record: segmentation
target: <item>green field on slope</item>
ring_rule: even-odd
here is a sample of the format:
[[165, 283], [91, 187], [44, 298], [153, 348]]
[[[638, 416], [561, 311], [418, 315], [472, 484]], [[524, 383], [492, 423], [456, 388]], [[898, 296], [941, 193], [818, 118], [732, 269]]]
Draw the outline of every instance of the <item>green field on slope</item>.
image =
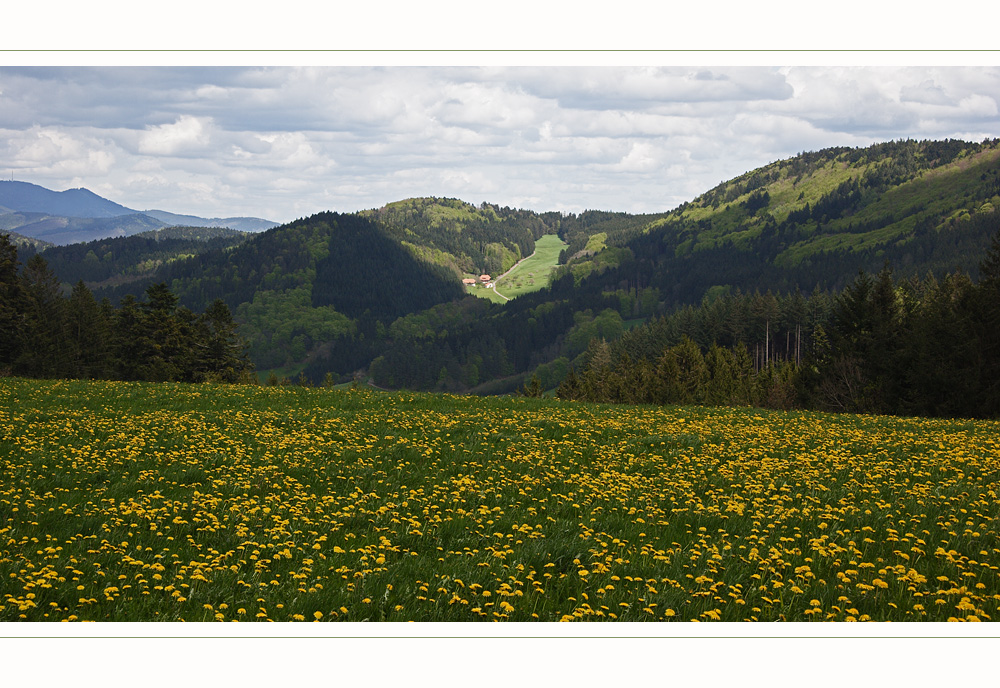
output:
[[550, 276], [557, 266], [560, 252], [568, 245], [556, 235], [543, 235], [535, 243], [535, 251], [515, 267], [505, 276], [496, 282], [496, 290], [502, 295], [510, 299], [523, 294], [539, 290], [548, 286]]

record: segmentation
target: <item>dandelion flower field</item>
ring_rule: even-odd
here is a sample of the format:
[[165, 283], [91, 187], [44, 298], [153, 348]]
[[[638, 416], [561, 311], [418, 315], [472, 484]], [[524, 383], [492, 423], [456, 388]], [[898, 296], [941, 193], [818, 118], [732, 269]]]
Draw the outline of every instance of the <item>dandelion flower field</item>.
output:
[[0, 395], [0, 621], [777, 621], [988, 621], [1000, 618], [1000, 547], [997, 518], [1000, 481], [1000, 423], [730, 409], [593, 405], [542, 400], [294, 388], [1, 379]]

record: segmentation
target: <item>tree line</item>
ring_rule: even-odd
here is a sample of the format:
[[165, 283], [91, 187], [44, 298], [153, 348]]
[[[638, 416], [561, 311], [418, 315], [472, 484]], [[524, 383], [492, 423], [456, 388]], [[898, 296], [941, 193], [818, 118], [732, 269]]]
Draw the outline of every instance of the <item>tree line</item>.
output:
[[16, 248], [5, 233], [0, 238], [0, 374], [39, 378], [64, 378], [199, 382], [203, 381], [248, 382], [256, 378], [228, 306], [218, 299], [199, 314], [178, 305], [178, 299], [163, 282], [149, 286], [142, 300], [127, 295], [116, 309], [106, 298], [98, 302], [82, 280], [75, 283], [69, 296], [64, 296], [59, 280], [39, 254], [33, 255], [22, 268]]
[[[849, 286], [833, 298], [817, 292], [807, 300], [797, 296], [723, 299], [657, 319], [610, 343], [601, 338], [592, 342], [580, 371], [572, 370], [557, 390], [560, 398], [632, 403], [758, 406], [787, 409], [795, 407], [841, 412], [960, 417], [1000, 417], [1000, 231], [979, 268], [979, 282], [960, 272], [939, 278], [897, 278], [888, 264], [875, 276], [861, 270]], [[768, 313], [763, 338], [760, 329], [760, 314]], [[747, 320], [744, 316], [750, 308], [758, 315]], [[528, 386], [524, 391], [534, 393], [539, 386]]]

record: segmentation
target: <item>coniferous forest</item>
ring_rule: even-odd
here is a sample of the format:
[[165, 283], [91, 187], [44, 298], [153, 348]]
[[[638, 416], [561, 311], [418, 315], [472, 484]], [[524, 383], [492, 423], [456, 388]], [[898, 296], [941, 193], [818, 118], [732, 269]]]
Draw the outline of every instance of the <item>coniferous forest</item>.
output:
[[1000, 417], [1000, 231], [980, 266], [978, 284], [961, 272], [941, 278], [897, 279], [888, 265], [875, 276], [862, 272], [835, 297], [818, 291], [806, 299], [797, 293], [783, 298], [768, 294], [726, 296], [658, 319], [624, 334], [618, 340], [592, 339], [583, 368], [569, 373], [558, 389], [560, 398], [633, 403], [756, 406], [775, 408], [807, 408], [839, 412], [958, 417]]
[[0, 365], [0, 374], [39, 378], [55, 378], [201, 382], [206, 381], [237, 382], [251, 379], [253, 369], [228, 306], [220, 300], [213, 301], [200, 315], [178, 305], [178, 299], [163, 282], [149, 286], [142, 300], [127, 295], [116, 308], [106, 299], [98, 302], [82, 280], [77, 282], [68, 297], [64, 296], [57, 278], [40, 255], [31, 256], [21, 270], [17, 250], [5, 234], [0, 234]]

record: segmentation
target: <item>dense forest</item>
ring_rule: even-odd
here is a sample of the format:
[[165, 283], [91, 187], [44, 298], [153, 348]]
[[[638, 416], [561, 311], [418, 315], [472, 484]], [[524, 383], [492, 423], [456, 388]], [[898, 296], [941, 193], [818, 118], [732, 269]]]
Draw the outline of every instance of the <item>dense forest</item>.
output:
[[0, 365], [0, 374], [40, 378], [61, 378], [199, 382], [211, 380], [229, 382], [249, 381], [253, 370], [229, 308], [220, 300], [211, 303], [200, 315], [178, 305], [178, 298], [162, 283], [149, 286], [142, 302], [129, 295], [116, 309], [106, 298], [99, 303], [83, 282], [79, 280], [68, 297], [64, 296], [58, 280], [41, 255], [33, 255], [21, 269], [17, 249], [4, 234], [0, 234]]
[[[120, 237], [66, 245], [49, 247], [40, 252], [50, 268], [59, 278], [62, 283], [71, 285], [83, 280], [91, 290], [142, 279], [150, 280], [158, 268], [172, 262], [186, 259], [207, 251], [223, 251], [247, 241], [251, 234], [221, 228], [172, 227], [142, 233], [127, 237]], [[26, 263], [34, 253], [34, 249], [21, 247], [21, 260]]]
[[[977, 284], [962, 272], [940, 278], [897, 279], [888, 265], [874, 277], [863, 271], [835, 298], [817, 291], [808, 300], [797, 293], [783, 298], [767, 294], [728, 296], [657, 319], [625, 334], [618, 341], [592, 340], [582, 370], [570, 372], [557, 391], [561, 398], [597, 401], [666, 404], [750, 405], [778, 408], [803, 407], [842, 412], [964, 417], [994, 417], [1000, 415], [1000, 235], [997, 231], [990, 251], [981, 262]], [[538, 394], [540, 382], [527, 388]]]
[[462, 283], [446, 268], [419, 260], [372, 221], [357, 214], [341, 214], [325, 212], [261, 233], [233, 248], [207, 250], [191, 259], [164, 264], [153, 277], [97, 292], [115, 303], [129, 295], [136, 296], [154, 282], [166, 282], [187, 308], [201, 311], [217, 298], [223, 300], [242, 324], [241, 332], [248, 341], [250, 357], [258, 368], [268, 369], [301, 361], [307, 354], [322, 346], [325, 350], [352, 342], [360, 331], [373, 331], [375, 321], [386, 322], [463, 295]]

